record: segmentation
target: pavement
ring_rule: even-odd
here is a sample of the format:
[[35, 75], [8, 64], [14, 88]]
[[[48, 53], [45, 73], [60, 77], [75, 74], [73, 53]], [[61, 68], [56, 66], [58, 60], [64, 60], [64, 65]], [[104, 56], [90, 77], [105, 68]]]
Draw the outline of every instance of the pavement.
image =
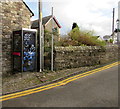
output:
[[81, 78], [79, 78], [73, 81], [63, 85], [46, 90], [28, 95], [19, 97], [17, 98], [10, 99], [2, 102], [2, 106], [5, 107], [118, 107], [118, 65], [117, 65], [110, 68], [100, 71], [97, 72], [90, 75], [85, 76]]

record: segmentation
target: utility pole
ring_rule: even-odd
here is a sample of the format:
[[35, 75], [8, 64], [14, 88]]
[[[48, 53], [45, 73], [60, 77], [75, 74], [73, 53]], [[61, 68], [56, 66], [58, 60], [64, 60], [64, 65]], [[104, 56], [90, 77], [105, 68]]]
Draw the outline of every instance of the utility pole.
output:
[[119, 19], [117, 19], [116, 23], [117, 21], [117, 44], [119, 44]]
[[115, 13], [115, 8], [113, 8], [113, 16], [112, 27], [112, 35], [114, 32], [114, 25]]
[[119, 45], [120, 39], [120, 0], [118, 3], [118, 13], [117, 26], [117, 42]]
[[52, 47], [51, 52], [51, 71], [53, 71], [53, 50], [54, 44], [53, 39], [54, 41], [53, 31], [54, 27], [53, 22], [53, 6], [52, 9], [52, 38], [51, 47], [52, 45], [51, 49]]
[[39, 4], [38, 2], [39, 8], [39, 21], [38, 19], [39, 23], [38, 22], [39, 26], [39, 31], [38, 29], [39, 33], [39, 54], [40, 58], [39, 62], [40, 64], [40, 68], [39, 72], [42, 72], [42, 39], [41, 41], [42, 37], [42, 0], [39, 0]]

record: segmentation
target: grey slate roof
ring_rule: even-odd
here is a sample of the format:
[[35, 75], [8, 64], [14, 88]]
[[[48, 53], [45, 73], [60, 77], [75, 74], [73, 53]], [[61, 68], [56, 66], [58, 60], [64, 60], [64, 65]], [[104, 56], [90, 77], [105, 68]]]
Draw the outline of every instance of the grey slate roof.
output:
[[[34, 28], [32, 29], [37, 28], [39, 27], [38, 22], [38, 20], [36, 20], [32, 22], [32, 24], [31, 28]], [[52, 16], [50, 15], [51, 16], [44, 17], [42, 20], [42, 24], [45, 25], [49, 20]]]

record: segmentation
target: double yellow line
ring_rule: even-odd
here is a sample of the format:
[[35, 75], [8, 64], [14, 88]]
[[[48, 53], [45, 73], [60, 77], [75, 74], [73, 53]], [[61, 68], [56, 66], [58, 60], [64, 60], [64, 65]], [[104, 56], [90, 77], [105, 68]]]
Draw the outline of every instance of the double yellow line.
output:
[[70, 82], [83, 77], [90, 75], [103, 70], [110, 68], [119, 64], [120, 64], [120, 62], [117, 62], [110, 64], [103, 67], [92, 70], [84, 73], [73, 76], [59, 82], [54, 83], [47, 85], [39, 87], [32, 89], [30, 89], [23, 91], [15, 93], [2, 96], [0, 96], [0, 102], [3, 101], [11, 99], [16, 98], [23, 96], [24, 96], [35, 93], [50, 89], [58, 86], [64, 85]]

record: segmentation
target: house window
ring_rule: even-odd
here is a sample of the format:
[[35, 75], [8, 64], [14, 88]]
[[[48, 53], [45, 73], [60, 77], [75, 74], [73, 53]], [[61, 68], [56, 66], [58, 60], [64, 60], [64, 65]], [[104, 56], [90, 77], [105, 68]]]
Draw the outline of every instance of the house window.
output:
[[53, 27], [53, 32], [56, 33], [58, 32], [58, 30], [56, 26], [54, 29]]

